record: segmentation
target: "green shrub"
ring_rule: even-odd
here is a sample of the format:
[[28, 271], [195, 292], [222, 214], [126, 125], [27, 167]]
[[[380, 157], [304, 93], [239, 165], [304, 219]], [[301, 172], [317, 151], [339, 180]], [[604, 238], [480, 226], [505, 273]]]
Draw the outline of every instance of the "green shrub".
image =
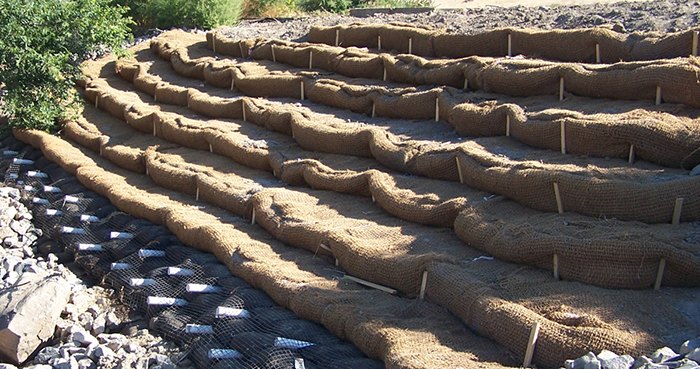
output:
[[0, 0], [0, 77], [1, 93], [0, 112], [9, 120], [9, 126], [49, 130], [56, 127], [57, 123], [67, 118], [71, 107], [77, 103], [74, 81], [81, 76], [80, 63], [109, 49], [119, 50], [127, 35], [129, 20], [123, 17], [124, 9], [109, 6], [107, 0]]
[[222, 25], [232, 25], [238, 22], [242, 13], [244, 5], [244, 0], [113, 0], [114, 4], [125, 6], [130, 9], [128, 14], [133, 18], [140, 31], [155, 28], [165, 29], [176, 28], [189, 28], [212, 29]]

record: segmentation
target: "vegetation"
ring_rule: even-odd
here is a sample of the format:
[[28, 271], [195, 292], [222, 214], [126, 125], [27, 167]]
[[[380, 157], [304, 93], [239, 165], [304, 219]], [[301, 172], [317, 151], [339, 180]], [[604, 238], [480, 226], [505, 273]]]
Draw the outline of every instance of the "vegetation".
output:
[[0, 113], [8, 118], [9, 126], [49, 130], [56, 127], [57, 123], [68, 118], [68, 111], [78, 102], [73, 82], [81, 76], [80, 63], [109, 49], [121, 50], [121, 45], [128, 33], [128, 19], [123, 18], [124, 9], [109, 6], [105, 0], [0, 0], [0, 66], [0, 81], [3, 85], [1, 91]]
[[224, 25], [234, 25], [239, 20], [244, 8], [244, 0], [113, 0], [113, 4], [129, 8], [128, 15], [135, 21], [135, 32], [156, 28], [164, 29], [177, 28], [188, 28], [211, 29]]

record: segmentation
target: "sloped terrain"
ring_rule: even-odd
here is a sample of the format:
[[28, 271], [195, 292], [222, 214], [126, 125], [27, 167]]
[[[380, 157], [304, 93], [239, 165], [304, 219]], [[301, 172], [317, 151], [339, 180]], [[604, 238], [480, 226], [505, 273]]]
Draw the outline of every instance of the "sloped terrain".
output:
[[[391, 368], [499, 367], [520, 365], [533, 324], [541, 326], [533, 360], [540, 367], [558, 367], [566, 360], [604, 349], [634, 356], [699, 335], [700, 323], [686, 308], [700, 301], [700, 177], [688, 174], [700, 161], [697, 109], [700, 104], [697, 62], [683, 51], [698, 33], [691, 32], [624, 40], [608, 30], [539, 32], [500, 30], [466, 37], [415, 27], [354, 25], [311, 29], [308, 43], [260, 39], [230, 39], [218, 33], [203, 35], [173, 31], [132, 49], [135, 57], [116, 61], [108, 57], [88, 65], [86, 80], [79, 82], [86, 104], [78, 120], [67, 123], [61, 136], [17, 130], [16, 137], [44, 151], [45, 155], [124, 211], [166, 226], [186, 244], [215, 254], [233, 272], [303, 318], [315, 321]], [[559, 40], [565, 52], [536, 59], [547, 40]], [[354, 278], [383, 286], [383, 290], [365, 289]], [[516, 44], [517, 58], [500, 57]], [[588, 45], [582, 54], [565, 45]]]

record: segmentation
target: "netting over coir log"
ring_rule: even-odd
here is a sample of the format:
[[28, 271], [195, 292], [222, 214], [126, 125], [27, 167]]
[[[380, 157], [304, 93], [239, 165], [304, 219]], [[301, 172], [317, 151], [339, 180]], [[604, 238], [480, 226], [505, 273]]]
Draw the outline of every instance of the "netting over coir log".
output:
[[[647, 310], [654, 314], [668, 314], [663, 306], [644, 298], [644, 292], [616, 291], [614, 299], [603, 289], [604, 301], [593, 298], [596, 289], [555, 281], [549, 285], [543, 284], [543, 275], [533, 270], [526, 270], [516, 265], [494, 261], [483, 263], [472, 262], [459, 266], [437, 260], [427, 266], [429, 287], [427, 295], [448, 305], [477, 330], [492, 337], [518, 352], [524, 349], [532, 322], [539, 321], [543, 328], [539, 336], [544, 349], [535, 353], [535, 360], [543, 365], [552, 366], [560, 365], [561, 357], [569, 357], [589, 347], [604, 347], [621, 352], [636, 352], [649, 349], [656, 342], [644, 333], [631, 334], [595, 317], [578, 320], [573, 327], [557, 322], [559, 314], [570, 315], [577, 311], [608, 311], [602, 315], [618, 314], [619, 302], [649, 305]], [[262, 253], [268, 253], [270, 242], [250, 237], [258, 232], [254, 229], [238, 224], [234, 227], [224, 224], [199, 209], [193, 209], [191, 200], [185, 199], [183, 206], [174, 206], [173, 201], [181, 197], [151, 187], [148, 183], [129, 177], [130, 186], [123, 176], [108, 173], [93, 164], [78, 170], [78, 177], [101, 193], [107, 193], [117, 205], [163, 221], [185, 242], [217, 253], [220, 259], [228, 261], [230, 268], [246, 270], [249, 274]], [[305, 308], [315, 306], [318, 299], [310, 299], [304, 293], [314, 289], [294, 287], [295, 293], [290, 293], [289, 288], [298, 285], [298, 278], [308, 274], [291, 271], [284, 273], [284, 279], [276, 282], [265, 276], [276, 275], [276, 270], [291, 262], [267, 261], [252, 273], [261, 286], [277, 300], [287, 302], [303, 311], [300, 315], [314, 315]], [[60, 139], [36, 132], [16, 132], [24, 139], [44, 147], [48, 156], [62, 162], [58, 156], [76, 156], [76, 150], [59, 143]], [[347, 236], [370, 240], [379, 235], [396, 235], [398, 242], [417, 242], [412, 236], [384, 230], [362, 227]], [[566, 298], [569, 307], [560, 305], [566, 290], [587, 297], [582, 301]], [[441, 238], [438, 233], [433, 233], [435, 239], [419, 241], [431, 247], [453, 237]], [[534, 290], [557, 297], [548, 302], [542, 295], [531, 301], [527, 296]], [[297, 264], [313, 260], [311, 254], [293, 254]], [[146, 197], [132, 187], [137, 184], [150, 192]], [[532, 282], [529, 286], [504, 284], [505, 281]], [[314, 284], [319, 275], [310, 280], [306, 277], [304, 286]], [[289, 301], [289, 297], [302, 299], [302, 306]], [[431, 366], [422, 361], [405, 367]], [[648, 313], [630, 320], [649, 319]], [[361, 348], [367, 347], [361, 338], [357, 337]], [[250, 240], [252, 248], [248, 248], [243, 240]], [[443, 356], [442, 365], [449, 359]], [[312, 268], [312, 264], [304, 264], [306, 268]], [[497, 268], [503, 273], [493, 273]], [[290, 253], [286, 260], [293, 260]], [[357, 297], [352, 303], [361, 302]], [[336, 333], [335, 327], [328, 327]], [[460, 247], [463, 253], [467, 248]]]
[[414, 25], [400, 24], [387, 24], [381, 25], [356, 23], [329, 27], [312, 26], [309, 32], [309, 42], [346, 47], [352, 46], [409, 53], [409, 42], [413, 54], [428, 57], [446, 57], [457, 58], [475, 56], [501, 57], [520, 54], [554, 60], [570, 62], [606, 63], [685, 57], [694, 53], [693, 44], [697, 45], [697, 28], [670, 34], [650, 33], [621, 34], [606, 28], [579, 29], [573, 30], [545, 30], [506, 28], [492, 30], [476, 34], [456, 34]]
[[[700, 162], [700, 138], [695, 120], [674, 114], [652, 112], [642, 109], [620, 113], [601, 113], [587, 114], [556, 108], [552, 111], [540, 112], [526, 111], [516, 104], [500, 104], [492, 97], [487, 97], [485, 102], [473, 102], [484, 99], [477, 96], [462, 94], [455, 90], [442, 89], [439, 94], [440, 119], [448, 121], [462, 134], [469, 136], [508, 135], [535, 147], [557, 150], [561, 148], [561, 126], [566, 127], [566, 151], [576, 154], [606, 157], [629, 158], [631, 149], [637, 157], [667, 166], [691, 169]], [[191, 59], [187, 54], [193, 52], [192, 48], [163, 49], [174, 47], [170, 33], [152, 41], [150, 49], [166, 58], [172, 55], [179, 55], [170, 59], [176, 71], [203, 65], [204, 70], [217, 70], [203, 77], [207, 82], [219, 87], [239, 86], [240, 90], [251, 96], [300, 96], [299, 80], [289, 76], [266, 76], [264, 72], [269, 65], [255, 69], [259, 74], [242, 76], [238, 68], [252, 69], [246, 66], [253, 63], [239, 63], [231, 60], [210, 62], [210, 57]], [[314, 90], [306, 96], [317, 102], [368, 114], [374, 106], [374, 115], [397, 116], [404, 109], [384, 109], [376, 107], [375, 98], [367, 95], [368, 90], [325, 80], [323, 84], [314, 84]], [[401, 76], [438, 74], [435, 83], [446, 82], [443, 68], [429, 69], [423, 72], [415, 66], [402, 67]], [[432, 102], [427, 99], [421, 115], [428, 117], [433, 114]], [[394, 73], [398, 64], [391, 63], [387, 73], [390, 77], [404, 81]], [[559, 89], [559, 78], [554, 74], [549, 93]], [[480, 77], [472, 70], [466, 70], [467, 74], [478, 81]], [[452, 63], [446, 67], [448, 71], [454, 69], [456, 65]], [[461, 86], [462, 75], [454, 84]], [[361, 71], [369, 70], [366, 66], [354, 70]], [[270, 92], [275, 85], [280, 92]], [[417, 58], [404, 55], [396, 58]], [[493, 68], [503, 69], [496, 63]], [[310, 78], [316, 79], [315, 74], [309, 74]], [[130, 80], [131, 72], [124, 76]], [[580, 100], [579, 104], [586, 104], [585, 100]], [[567, 100], [576, 98], [569, 96]], [[266, 86], [264, 91], [260, 86]]]
[[[460, 180], [474, 188], [506, 195], [525, 205], [539, 210], [556, 211], [562, 206], [567, 211], [575, 211], [586, 215], [616, 217], [628, 220], [638, 220], [652, 223], [671, 222], [677, 198], [684, 198], [682, 219], [686, 221], [697, 219], [700, 209], [695, 189], [700, 177], [687, 177], [684, 172], [672, 173], [665, 179], [652, 172], [627, 168], [626, 163], [604, 171], [590, 166], [590, 160], [585, 160], [577, 167], [568, 167], [557, 163], [563, 159], [557, 154], [539, 153], [538, 158], [553, 157], [556, 162], [546, 165], [523, 160], [521, 155], [507, 155], [514, 158], [500, 158], [472, 143], [464, 143], [457, 146], [453, 156], [433, 156], [433, 162], [424, 162], [427, 172], [440, 167], [458, 166], [457, 171], [463, 173]], [[213, 106], [208, 108], [202, 103], [198, 112], [217, 118], [228, 105], [243, 106], [233, 100], [213, 97], [209, 100]], [[190, 139], [188, 132], [197, 127], [185, 130], [185, 136], [176, 142], [206, 150], [208, 144], [213, 145], [212, 139], [199, 135], [198, 144], [187, 143]], [[162, 124], [167, 118], [153, 120], [153, 126], [147, 125], [146, 131], [157, 132], [179, 129], [171, 124]], [[90, 100], [99, 102], [97, 84], [91, 82], [86, 93]], [[299, 142], [311, 142], [316, 140], [303, 138], [305, 131], [292, 129]], [[553, 188], [556, 183], [561, 193], [560, 205], [556, 201]], [[229, 111], [229, 118], [242, 118], [242, 111]], [[202, 93], [196, 90], [180, 87], [199, 97]], [[256, 122], [255, 114], [248, 113], [246, 118]], [[158, 82], [156, 86], [172, 86], [164, 82]], [[451, 220], [432, 224], [452, 224]], [[119, 69], [123, 71], [130, 68], [123, 64]], [[300, 115], [286, 115], [293, 120]], [[308, 120], [301, 116], [303, 123], [310, 124]], [[263, 113], [267, 114], [275, 107], [270, 107]], [[603, 167], [611, 165], [600, 161]], [[602, 201], [591, 201], [592, 197]], [[326, 144], [332, 141], [323, 139]], [[180, 118], [178, 125], [183, 125]]]
[[[567, 92], [586, 97], [628, 100], [652, 100], [656, 98], [658, 88], [662, 90], [663, 101], [671, 103], [681, 103], [696, 107], [700, 106], [700, 84], [697, 77], [698, 67], [694, 58], [629, 62], [606, 65], [590, 65], [574, 63], [561, 63], [538, 60], [498, 59], [473, 57], [456, 60], [428, 60], [410, 55], [396, 56], [384, 54], [357, 58], [357, 51], [346, 55], [345, 48], [321, 46], [305, 43], [301, 44], [285, 41], [217, 39], [209, 32], [207, 39], [210, 46], [215, 50], [213, 43], [244, 43], [252, 48], [249, 53], [251, 58], [273, 60], [289, 64], [299, 68], [319, 68], [339, 73], [346, 71], [350, 77], [381, 78], [411, 84], [445, 85], [460, 88], [467, 86], [472, 89], [517, 96], [556, 95], [562, 83]], [[340, 68], [336, 67], [345, 64], [346, 57], [349, 64]], [[363, 72], [351, 72], [356, 69]], [[175, 62], [182, 62], [181, 58]]]
[[[654, 281], [659, 260], [663, 258], [671, 258], [668, 283], [683, 285], [700, 279], [693, 276], [698, 267], [697, 257], [683, 248], [686, 231], [675, 226], [654, 226], [675, 235], [665, 242], [650, 239], [649, 226], [642, 227], [634, 223], [623, 223], [620, 242], [603, 241], [601, 247], [590, 249], [591, 239], [578, 237], [579, 229], [574, 227], [565, 229], [576, 233], [561, 236], [571, 238], [571, 252], [584, 255], [568, 265], [571, 279], [608, 287], [643, 288], [650, 286]], [[533, 257], [534, 253], [511, 247], [505, 240], [495, 245], [489, 243], [495, 239], [491, 234], [483, 235], [470, 229], [482, 229], [491, 222], [485, 220], [481, 227], [463, 225], [459, 219], [473, 217], [484, 211], [474, 204], [481, 204], [483, 192], [461, 197], [470, 192], [468, 188], [457, 189], [449, 196], [450, 191], [420, 178], [401, 182], [403, 189], [396, 187], [396, 179], [373, 170], [369, 173], [351, 175], [348, 171], [320, 173], [330, 190], [365, 195], [358, 191], [348, 191], [352, 186], [366, 186], [364, 176], [370, 183], [369, 191], [383, 209], [404, 219], [418, 222], [427, 219], [453, 221], [457, 211], [462, 210], [455, 228], [459, 236], [474, 247], [490, 252], [494, 246], [507, 250], [496, 254], [503, 259], [537, 266], [552, 271], [552, 250], [543, 247], [541, 254], [547, 255], [545, 261]], [[131, 151], [139, 151], [148, 168], [147, 173], [160, 185], [195, 196], [229, 210], [240, 216], [251, 217], [257, 206], [257, 222], [268, 224], [261, 212], [268, 207], [256, 205], [257, 199], [275, 181], [245, 168], [213, 160], [207, 154], [179, 149], [173, 152], [152, 138], [149, 150], [139, 150], [140, 141], [134, 133], [134, 139], [124, 141], [116, 148], [103, 147], [102, 152], [125, 151], [125, 147], [132, 147]], [[302, 228], [292, 227], [293, 232], [278, 224], [268, 227], [271, 233], [288, 243], [315, 252], [326, 253], [318, 245], [325, 242], [327, 219], [317, 232], [305, 224], [319, 224], [318, 221], [304, 220]], [[320, 174], [314, 171], [309, 160], [302, 164], [293, 161], [289, 164], [298, 168], [290, 171], [296, 175], [303, 173], [308, 183], [319, 183], [310, 179]], [[81, 142], [80, 136], [90, 136], [89, 130], [96, 131], [97, 127], [79, 127], [75, 124], [68, 124], [65, 129], [67, 135]], [[542, 225], [531, 232], [540, 236], [532, 236], [537, 240], [545, 239], [547, 224], [556, 225], [561, 222], [561, 216], [550, 215], [551, 220], [536, 222]], [[575, 215], [566, 215], [580, 218], [612, 239], [609, 223]], [[437, 207], [429, 202], [436, 196], [421, 197], [416, 190], [421, 190], [421, 186], [430, 188], [442, 198], [452, 198]], [[129, 129], [116, 122], [109, 125], [109, 119], [102, 119], [99, 124], [104, 131], [113, 134]], [[642, 251], [640, 255], [630, 251], [626, 259], [627, 267], [621, 267], [620, 250], [629, 247]], [[393, 287], [402, 286], [402, 281], [373, 277], [378, 280]], [[527, 219], [536, 219], [540, 214], [514, 205], [525, 214]], [[339, 197], [334, 200], [316, 200], [314, 204], [348, 203]], [[356, 214], [374, 214], [371, 209], [363, 209]], [[349, 268], [359, 276], [369, 277], [362, 272]], [[292, 219], [301, 220], [305, 215], [293, 215]], [[266, 183], [268, 187], [263, 189], [259, 183]], [[634, 242], [628, 240], [634, 236], [639, 240]], [[290, 183], [287, 174], [282, 179]], [[390, 179], [387, 183], [382, 183], [382, 178]], [[599, 269], [611, 270], [613, 275]], [[654, 253], [648, 251], [649, 247], [655, 249]], [[343, 218], [343, 224], [351, 221]], [[413, 284], [409, 290], [418, 288]], [[207, 164], [216, 170], [207, 169]], [[123, 165], [118, 159], [115, 164]], [[347, 248], [342, 242], [339, 247]], [[206, 166], [198, 169], [199, 164]]]

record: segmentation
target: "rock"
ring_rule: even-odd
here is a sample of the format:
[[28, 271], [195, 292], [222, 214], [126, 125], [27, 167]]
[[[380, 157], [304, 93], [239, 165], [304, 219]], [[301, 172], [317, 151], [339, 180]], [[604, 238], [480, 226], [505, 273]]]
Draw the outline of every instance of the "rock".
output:
[[50, 361], [50, 365], [51, 365], [53, 369], [78, 369], [78, 363], [76, 359], [71, 357], [69, 358], [64, 358], [60, 357], [62, 358], [55, 358]]
[[18, 364], [25, 361], [37, 348], [41, 343], [46, 341], [53, 335], [56, 323], [70, 296], [70, 288], [68, 282], [61, 276], [47, 273], [35, 274], [22, 275], [20, 282], [16, 288], [0, 295], [0, 304], [3, 308], [0, 312], [0, 355], [12, 362]]
[[62, 356], [58, 348], [48, 346], [42, 349], [32, 361], [36, 364], [48, 364], [51, 359], [56, 358]]
[[28, 220], [27, 219], [23, 219], [18, 221], [13, 219], [10, 223], [10, 228], [16, 232], [18, 234], [22, 235], [26, 234], [28, 230], [32, 227], [32, 223]]
[[0, 363], [0, 369], [17, 369], [17, 367], [11, 364], [4, 363]]
[[671, 369], [688, 368], [688, 369], [697, 367], [698, 363], [692, 360], [686, 359], [680, 359], [682, 360], [671, 361], [667, 361], [662, 364], [667, 366]]
[[617, 356], [607, 359], [599, 360], [601, 361], [601, 365], [603, 369], [629, 369], [631, 365], [635, 362], [634, 358], [628, 355], [619, 356], [615, 355]]
[[635, 361], [633, 365], [632, 364], [632, 369], [637, 369], [653, 363], [652, 360], [645, 356], [642, 356], [635, 360]]
[[94, 369], [97, 367], [96, 365], [91, 359], [87, 358], [84, 358], [78, 361], [78, 369]]
[[106, 321], [106, 327], [110, 330], [112, 331], [118, 329], [121, 323], [120, 319], [118, 318], [114, 312], [115, 311], [111, 311], [107, 313], [105, 317]]
[[81, 314], [78, 317], [77, 323], [87, 331], [92, 331], [92, 328], [94, 320], [93, 315], [87, 312], [85, 312]]
[[665, 347], [657, 350], [651, 355], [651, 359], [653, 363], [661, 363], [667, 360], [675, 357], [679, 355], [669, 347]]
[[98, 344], [98, 339], [87, 332], [79, 329], [73, 332], [69, 340], [74, 342], [83, 346], [92, 346]]
[[602, 350], [597, 356], [597, 359], [601, 361], [613, 359], [617, 357], [618, 357], [618, 355], [611, 351], [606, 350]]
[[114, 351], [117, 351], [124, 346], [128, 345], [128, 340], [125, 336], [118, 334], [101, 334], [97, 337], [100, 343], [108, 347]]
[[700, 348], [696, 348], [688, 353], [686, 356], [687, 359], [692, 360], [696, 362], [700, 362]]
[[92, 355], [95, 359], [98, 359], [102, 357], [110, 357], [115, 356], [115, 352], [105, 345], [98, 345], [93, 352]]
[[601, 369], [601, 364], [594, 353], [590, 352], [589, 353], [575, 360], [567, 360], [565, 364], [566, 369]]
[[683, 355], [688, 353], [696, 349], [700, 348], [700, 337], [693, 339], [684, 342], [680, 348], [679, 350], [679, 354]]
[[691, 176], [695, 176], [700, 175], [700, 164], [698, 164], [690, 171], [689, 175]]
[[31, 365], [24, 368], [25, 369], [53, 369], [50, 365], [46, 364], [37, 364], [35, 365]]
[[106, 319], [104, 314], [100, 315], [96, 318], [92, 324], [92, 333], [96, 335], [97, 335], [101, 334], [105, 332], [106, 324]]

